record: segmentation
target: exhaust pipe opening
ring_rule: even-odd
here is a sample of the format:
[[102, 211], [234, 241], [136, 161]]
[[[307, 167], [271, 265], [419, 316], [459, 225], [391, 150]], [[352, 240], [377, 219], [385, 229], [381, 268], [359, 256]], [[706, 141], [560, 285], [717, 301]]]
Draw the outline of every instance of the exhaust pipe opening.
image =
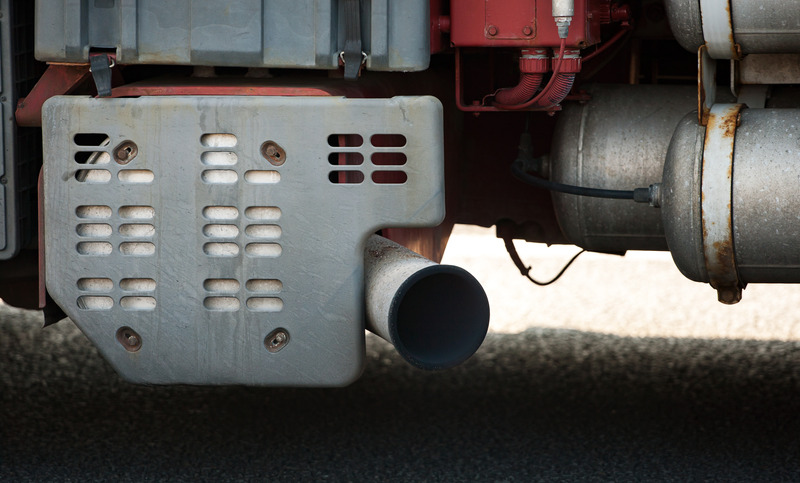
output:
[[445, 369], [462, 363], [480, 347], [488, 331], [489, 317], [489, 304], [485, 293], [479, 282], [468, 271], [455, 266], [437, 264], [387, 239], [374, 235], [368, 239], [365, 254], [365, 268], [367, 329], [390, 342], [407, 361], [418, 368], [429, 370]]
[[391, 308], [389, 324], [392, 341], [403, 357], [415, 366], [427, 369], [440, 369], [452, 367], [465, 361], [480, 347], [488, 330], [489, 314], [488, 302], [482, 287], [472, 275], [459, 267], [443, 265], [433, 265], [414, 273], [398, 290]]

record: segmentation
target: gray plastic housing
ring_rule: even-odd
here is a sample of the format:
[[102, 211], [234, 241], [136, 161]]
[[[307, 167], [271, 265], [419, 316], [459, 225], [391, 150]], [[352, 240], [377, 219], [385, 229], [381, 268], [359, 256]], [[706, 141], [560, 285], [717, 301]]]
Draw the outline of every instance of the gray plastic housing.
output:
[[[118, 99], [59, 96], [48, 99], [43, 108], [46, 274], [48, 292], [122, 376], [133, 382], [159, 384], [233, 384], [299, 386], [334, 386], [348, 384], [361, 374], [364, 356], [364, 247], [366, 238], [380, 228], [434, 226], [444, 219], [444, 182], [442, 104], [431, 96], [378, 99], [352, 99], [328, 97], [151, 97]], [[289, 342], [277, 353], [265, 349], [265, 338], [277, 330], [288, 332]], [[124, 327], [136, 332], [142, 348], [131, 353], [116, 337]], [[270, 161], [263, 155], [265, 143], [275, 143], [283, 150], [279, 160]]]
[[7, 13], [0, 16], [0, 114], [2, 118], [0, 138], [0, 260], [7, 260], [14, 257], [22, 249], [29, 245], [36, 232], [36, 200], [38, 172], [41, 161], [41, 137], [38, 129], [17, 127], [14, 115], [17, 99], [32, 87], [36, 79], [35, 67], [32, 54], [32, 31], [33, 11], [32, 6], [8, 0], [0, 0], [0, 12]]
[[[343, 11], [344, 2], [335, 0], [69, 0], [36, 0], [36, 59], [48, 62], [87, 62], [90, 50], [116, 51], [118, 63], [326, 69], [337, 69], [345, 38]], [[430, 53], [429, 0], [361, 0], [361, 27], [362, 49], [367, 54], [366, 69], [379, 71], [420, 71], [428, 68]]]

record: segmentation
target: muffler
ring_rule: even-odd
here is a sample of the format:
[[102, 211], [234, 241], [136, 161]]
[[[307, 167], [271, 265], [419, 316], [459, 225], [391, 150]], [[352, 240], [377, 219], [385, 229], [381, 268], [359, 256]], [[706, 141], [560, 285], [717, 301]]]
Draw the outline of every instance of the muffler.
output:
[[479, 348], [487, 333], [489, 321], [489, 306], [487, 297], [479, 282], [468, 271], [455, 266], [437, 264], [408, 249], [383, 237], [372, 235], [367, 242], [365, 252], [366, 313], [367, 329], [394, 345], [403, 358], [416, 367], [429, 370], [443, 369], [455, 366], [466, 360]]

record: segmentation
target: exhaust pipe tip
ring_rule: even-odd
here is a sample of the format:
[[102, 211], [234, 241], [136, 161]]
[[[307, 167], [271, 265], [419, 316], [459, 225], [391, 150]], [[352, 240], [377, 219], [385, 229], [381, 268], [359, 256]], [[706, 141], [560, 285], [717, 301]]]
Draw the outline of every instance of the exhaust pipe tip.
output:
[[459, 267], [447, 265], [433, 265], [415, 272], [399, 287], [392, 301], [389, 312], [389, 328], [391, 341], [402, 356], [414, 366], [428, 370], [446, 369], [462, 363], [474, 354], [484, 341], [489, 325], [489, 306], [487, 297], [480, 283], [467, 271]]

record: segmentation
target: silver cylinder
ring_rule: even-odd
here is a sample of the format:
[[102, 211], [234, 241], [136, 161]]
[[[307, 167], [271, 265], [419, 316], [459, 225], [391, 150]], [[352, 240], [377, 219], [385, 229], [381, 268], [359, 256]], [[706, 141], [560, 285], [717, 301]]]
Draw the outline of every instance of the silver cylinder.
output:
[[[800, 27], [800, 9], [796, 0], [780, 0], [769, 2], [758, 2], [750, 0], [730, 0], [729, 5], [734, 42], [740, 45], [743, 54], [774, 53], [800, 53], [800, 37], [796, 34]], [[703, 32], [703, 12], [701, 11], [700, 0], [665, 0], [665, 6], [670, 25], [676, 39], [683, 47], [692, 52], [697, 52], [698, 48], [706, 42]]]
[[[800, 109], [744, 109], [741, 113], [740, 123], [735, 131], [732, 158], [732, 178], [729, 208], [732, 221], [732, 248], [738, 277], [744, 283], [800, 283], [800, 162]], [[666, 238], [675, 263], [683, 274], [693, 281], [709, 282], [703, 246], [703, 194], [702, 189], [703, 163], [706, 128], [697, 124], [696, 112], [686, 116], [678, 125], [669, 148], [663, 175], [661, 208]]]
[[488, 299], [479, 282], [468, 272], [455, 266], [437, 264], [383, 237], [373, 235], [368, 239], [365, 251], [365, 272], [367, 329], [390, 342], [409, 363], [423, 369], [443, 369], [457, 365], [469, 358], [480, 346], [488, 332], [489, 316]]
[[[551, 152], [551, 179], [556, 182], [584, 187], [629, 190], [661, 181], [663, 164], [674, 129], [682, 117], [696, 106], [696, 88], [686, 86], [636, 85], [594, 85], [587, 88], [593, 99], [583, 104], [568, 104], [559, 116]], [[601, 199], [554, 193], [553, 197], [557, 219], [565, 235], [569, 241], [588, 250], [606, 252], [623, 252], [627, 250], [667, 250], [659, 211], [645, 204], [634, 203], [628, 200]]]

